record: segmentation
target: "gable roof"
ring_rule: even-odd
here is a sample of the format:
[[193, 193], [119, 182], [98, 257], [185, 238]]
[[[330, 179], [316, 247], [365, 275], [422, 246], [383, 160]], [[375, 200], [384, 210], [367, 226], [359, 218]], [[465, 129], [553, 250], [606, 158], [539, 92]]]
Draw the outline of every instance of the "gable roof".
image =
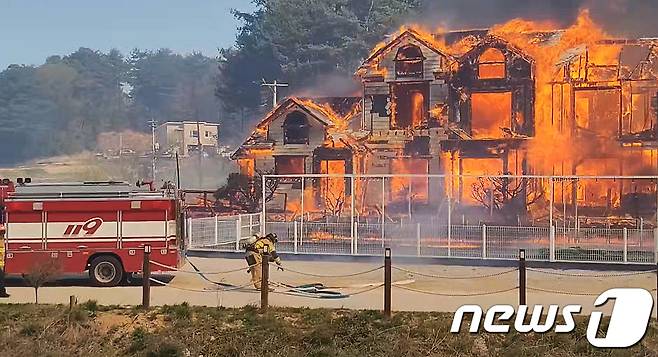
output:
[[336, 123], [331, 119], [331, 115], [319, 105], [310, 105], [311, 101], [307, 101], [294, 97], [287, 97], [285, 100], [278, 104], [276, 108], [270, 112], [258, 123], [256, 127], [259, 128], [266, 126], [272, 121], [280, 116], [284, 112], [292, 107], [296, 106], [299, 109], [312, 117], [321, 123], [326, 126], [335, 126]]
[[427, 39], [420, 33], [418, 31], [411, 28], [407, 28], [398, 35], [395, 38], [379, 48], [375, 51], [365, 60], [363, 62], [361, 66], [362, 67], [373, 61], [375, 59], [388, 52], [391, 48], [396, 46], [402, 42], [406, 37], [411, 37], [425, 46], [436, 53], [445, 57], [452, 57], [438, 48], [437, 44], [431, 42]]
[[[360, 100], [351, 97], [339, 98], [321, 98], [319, 104], [315, 99], [310, 99], [294, 97], [289, 97], [280, 103], [271, 111], [256, 125], [255, 130], [246, 137], [240, 146], [231, 156], [234, 159], [238, 157], [240, 153], [244, 151], [244, 147], [248, 146], [252, 148], [259, 147], [270, 148], [273, 142], [268, 142], [265, 136], [267, 126], [274, 120], [280, 117], [284, 112], [293, 108], [302, 112], [321, 123], [326, 128], [347, 129], [350, 120], [355, 117], [354, 112], [360, 110]], [[350, 110], [342, 107], [351, 105]], [[328, 102], [326, 99], [332, 99]]]
[[524, 59], [531, 64], [535, 62], [533, 58], [519, 48], [515, 46], [506, 40], [501, 37], [494, 35], [490, 34], [480, 41], [471, 49], [458, 59], [458, 62], [462, 63], [477, 54], [479, 57], [479, 51], [484, 47], [504, 47], [508, 51]]

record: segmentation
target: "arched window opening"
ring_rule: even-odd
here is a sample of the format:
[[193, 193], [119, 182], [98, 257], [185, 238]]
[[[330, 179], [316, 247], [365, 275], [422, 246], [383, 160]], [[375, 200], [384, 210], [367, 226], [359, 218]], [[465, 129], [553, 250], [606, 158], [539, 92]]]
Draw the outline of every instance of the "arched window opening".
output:
[[284, 144], [309, 144], [309, 124], [306, 115], [298, 111], [294, 111], [286, 116], [283, 124], [284, 138]]
[[506, 60], [504, 54], [499, 50], [495, 48], [489, 48], [481, 54], [479, 58], [478, 71], [478, 79], [500, 79], [506, 77]]
[[420, 48], [414, 45], [407, 45], [399, 48], [395, 58], [395, 65], [396, 77], [400, 77], [423, 78], [423, 69], [425, 57], [424, 57]]

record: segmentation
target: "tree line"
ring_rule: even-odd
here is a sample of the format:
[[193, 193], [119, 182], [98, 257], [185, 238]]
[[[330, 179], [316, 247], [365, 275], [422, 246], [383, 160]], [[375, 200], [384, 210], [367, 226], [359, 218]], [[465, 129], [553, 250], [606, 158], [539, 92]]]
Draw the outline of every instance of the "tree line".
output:
[[147, 121], [152, 118], [160, 121], [187, 119], [216, 120], [218, 105], [214, 94], [217, 71], [216, 60], [197, 53], [183, 56], [166, 49], [151, 51], [134, 50], [127, 57], [115, 50], [105, 53], [87, 48], [81, 48], [67, 56], [50, 56], [41, 66], [11, 65], [0, 74], [0, 164], [11, 164], [36, 157], [71, 153], [94, 149], [97, 136], [103, 132], [130, 129], [144, 131], [148, 130]]
[[264, 104], [261, 80], [277, 80], [290, 83], [289, 94], [317, 86], [327, 76], [335, 76], [348, 82], [354, 70], [374, 45], [420, 7], [420, 0], [254, 0], [257, 9], [250, 13], [234, 11], [234, 16], [242, 22], [232, 47], [220, 50], [216, 58], [197, 53], [182, 56], [168, 49], [150, 50], [136, 49], [125, 55], [116, 50], [105, 52], [83, 47], [66, 56], [51, 56], [40, 66], [12, 65], [0, 72], [0, 165], [8, 165], [39, 157], [93, 150], [99, 133], [123, 130], [148, 131], [148, 120], [199, 120], [221, 122], [220, 136], [229, 144], [236, 144], [262, 112], [270, 109]]

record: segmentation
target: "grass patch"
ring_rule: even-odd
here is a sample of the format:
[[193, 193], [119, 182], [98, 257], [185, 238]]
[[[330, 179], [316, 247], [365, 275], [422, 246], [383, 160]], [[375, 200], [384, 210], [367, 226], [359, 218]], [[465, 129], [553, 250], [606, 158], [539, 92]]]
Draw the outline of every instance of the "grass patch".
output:
[[192, 314], [189, 304], [186, 302], [176, 305], [166, 305], [162, 307], [162, 313], [176, 320], [187, 320], [191, 318]]
[[68, 306], [0, 305], [0, 355], [30, 356], [34, 355], [171, 356], [333, 356], [591, 356], [655, 356], [658, 350], [658, 331], [653, 321], [645, 338], [628, 351], [592, 348], [585, 339], [587, 320], [577, 316], [577, 329], [571, 334], [527, 334], [449, 333], [453, 314], [398, 312], [388, 321], [377, 311], [360, 311], [335, 309], [274, 308], [262, 315], [252, 306], [236, 309], [196, 307], [183, 304], [143, 310], [117, 309], [97, 314], [93, 312], [107, 309], [92, 303], [84, 303], [69, 312]]

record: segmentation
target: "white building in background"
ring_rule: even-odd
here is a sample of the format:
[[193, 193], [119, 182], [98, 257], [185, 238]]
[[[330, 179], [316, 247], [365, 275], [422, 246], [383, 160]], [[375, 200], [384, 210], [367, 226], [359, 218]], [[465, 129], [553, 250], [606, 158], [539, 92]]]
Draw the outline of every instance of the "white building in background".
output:
[[174, 154], [177, 152], [182, 156], [187, 156], [191, 153], [199, 150], [199, 148], [204, 152], [211, 155], [216, 155], [218, 152], [219, 144], [218, 140], [219, 124], [215, 123], [190, 121], [184, 121], [182, 122], [166, 122], [158, 126], [156, 130], [156, 136], [158, 151], [162, 154]]

